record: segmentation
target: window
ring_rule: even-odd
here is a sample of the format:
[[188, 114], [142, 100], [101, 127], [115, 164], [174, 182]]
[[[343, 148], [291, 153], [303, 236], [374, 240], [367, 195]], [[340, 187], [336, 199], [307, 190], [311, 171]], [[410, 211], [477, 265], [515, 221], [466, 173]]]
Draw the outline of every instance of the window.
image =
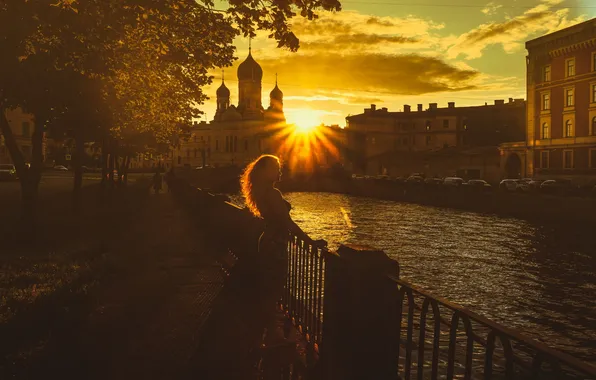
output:
[[28, 156], [31, 152], [31, 147], [26, 145], [23, 145], [21, 148], [22, 151], [24, 155]]
[[540, 154], [540, 168], [547, 169], [549, 168], [549, 151], [541, 151]]
[[195, 147], [194, 152], [194, 158], [197, 158], [197, 150]]
[[574, 89], [566, 89], [565, 91], [566, 97], [565, 107], [573, 107], [574, 105]]
[[566, 62], [566, 75], [567, 77], [571, 77], [575, 75], [575, 60], [573, 57], [572, 59], [568, 59]]
[[594, 117], [593, 118], [591, 124], [591, 135], [596, 136], [596, 116]]
[[408, 139], [407, 137], [402, 139], [404, 140], [402, 141], [403, 145], [406, 145], [407, 147], [408, 143]]
[[22, 122], [22, 136], [26, 137], [30, 137], [30, 122]]
[[430, 145], [431, 143], [431, 141], [432, 137], [430, 136], [426, 136], [426, 145]]
[[596, 52], [595, 52], [593, 53], [592, 54], [592, 71], [596, 71]]
[[547, 93], [542, 95], [542, 110], [550, 110], [550, 94]]
[[467, 120], [464, 120], [463, 123], [463, 130], [466, 131], [468, 129]]
[[411, 144], [414, 145], [416, 145], [416, 141], [415, 136], [412, 136], [412, 140]]
[[596, 84], [592, 84], [592, 102], [595, 103], [596, 103]]
[[590, 168], [595, 169], [596, 169], [596, 149], [590, 149], [589, 154], [589, 162]]
[[416, 124], [417, 123], [413, 122], [411, 128], [413, 130], [417, 129], [416, 128]]
[[551, 79], [551, 67], [552, 66], [548, 65], [544, 67], [543, 72], [543, 81], [545, 82], [549, 82]]
[[229, 136], [226, 136], [225, 151], [225, 152], [229, 152], [230, 151], [230, 147]]
[[542, 124], [542, 135], [541, 133], [542, 139], [548, 139], [549, 137], [549, 129], [548, 122], [547, 124], [546, 122]]
[[431, 130], [431, 121], [427, 120], [426, 123], [426, 130], [429, 131]]
[[233, 152], [237, 152], [238, 148], [237, 140], [237, 136], [234, 136], [233, 139]]
[[194, 135], [194, 143], [198, 142], [197, 141], [197, 137], [198, 136]]
[[573, 126], [571, 120], [567, 120], [565, 123], [565, 126], [564, 137], [572, 137], [573, 135]]
[[371, 140], [373, 145], [376, 144], [376, 140], [375, 137], [372, 137]]
[[186, 152], [186, 156], [189, 157], [190, 157], [190, 149], [187, 149]]
[[449, 128], [449, 121], [448, 119], [444, 119], [443, 122], [443, 128]]
[[219, 151], [219, 142], [216, 138], [215, 145], [215, 150], [218, 151]]
[[563, 153], [563, 165], [564, 169], [572, 169], [573, 167], [573, 150], [564, 150]]

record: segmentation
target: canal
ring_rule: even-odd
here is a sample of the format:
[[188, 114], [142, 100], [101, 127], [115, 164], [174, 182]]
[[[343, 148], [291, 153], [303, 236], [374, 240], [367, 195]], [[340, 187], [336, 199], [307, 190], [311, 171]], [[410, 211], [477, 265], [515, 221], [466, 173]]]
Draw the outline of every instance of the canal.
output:
[[[333, 249], [344, 243], [358, 243], [380, 248], [400, 263], [402, 278], [510, 327], [515, 327], [537, 340], [589, 362], [596, 363], [596, 226], [568, 226], [563, 219], [557, 226], [540, 225], [522, 220], [468, 212], [336, 194], [318, 193], [290, 193], [285, 196], [293, 205], [292, 215], [295, 221], [314, 238], [325, 238]], [[233, 197], [233, 202], [242, 203], [238, 197]]]

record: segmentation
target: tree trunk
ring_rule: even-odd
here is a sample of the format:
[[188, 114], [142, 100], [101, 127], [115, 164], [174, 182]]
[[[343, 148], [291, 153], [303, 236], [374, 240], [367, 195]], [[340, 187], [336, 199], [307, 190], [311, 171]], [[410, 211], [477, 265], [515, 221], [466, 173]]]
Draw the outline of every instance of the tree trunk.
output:
[[108, 174], [108, 166], [110, 154], [110, 149], [108, 137], [104, 137], [102, 144], [102, 167], [101, 174], [102, 172], [102, 177], [100, 185], [100, 190], [99, 199], [101, 205], [105, 202], [105, 197], [106, 189]]
[[18, 146], [7, 119], [6, 114], [7, 109], [4, 107], [0, 107], [0, 128], [10, 155], [16, 169], [17, 174], [20, 180], [22, 200], [22, 214], [24, 226], [29, 227], [33, 227], [34, 217], [34, 203], [37, 190], [37, 184], [32, 181], [31, 176], [22, 153]]
[[116, 144], [114, 140], [110, 140], [110, 154], [109, 161], [108, 174], [109, 188], [112, 189], [114, 188], [114, 169], [115, 171], [117, 153]]
[[83, 171], [82, 166], [84, 155], [84, 139], [83, 134], [81, 128], [77, 128], [75, 131], [75, 153], [73, 162], [74, 168], [73, 200], [73, 209], [76, 211], [80, 210], [81, 198], [82, 193]]
[[130, 163], [130, 156], [126, 155], [121, 166], [121, 172], [120, 177], [122, 180], [122, 186], [126, 188], [128, 181], [128, 174]]

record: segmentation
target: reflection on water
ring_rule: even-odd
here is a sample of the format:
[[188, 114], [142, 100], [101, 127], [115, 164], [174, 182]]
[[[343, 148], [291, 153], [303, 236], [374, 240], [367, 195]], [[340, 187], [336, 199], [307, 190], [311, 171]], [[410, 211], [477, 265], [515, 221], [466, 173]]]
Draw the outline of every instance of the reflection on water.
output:
[[334, 248], [343, 243], [357, 243], [378, 247], [400, 262], [402, 277], [415, 284], [509, 326], [518, 328], [534, 338], [591, 362], [596, 362], [596, 239], [594, 227], [576, 228], [562, 225], [555, 227], [540, 226], [521, 220], [425, 206], [334, 194], [306, 193], [292, 193], [285, 196], [293, 205], [292, 216], [301, 227], [315, 239], [324, 238]]

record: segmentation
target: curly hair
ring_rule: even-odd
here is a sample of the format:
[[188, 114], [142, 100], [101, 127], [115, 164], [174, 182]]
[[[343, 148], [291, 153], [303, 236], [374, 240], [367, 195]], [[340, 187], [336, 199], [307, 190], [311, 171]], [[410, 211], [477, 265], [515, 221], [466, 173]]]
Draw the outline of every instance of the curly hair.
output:
[[280, 162], [279, 158], [273, 155], [262, 155], [247, 165], [243, 173], [240, 178], [241, 191], [248, 209], [255, 217], [262, 217], [259, 208], [260, 198], [268, 183], [264, 183], [261, 175], [263, 171], [269, 163], [274, 163], [280, 166]]

